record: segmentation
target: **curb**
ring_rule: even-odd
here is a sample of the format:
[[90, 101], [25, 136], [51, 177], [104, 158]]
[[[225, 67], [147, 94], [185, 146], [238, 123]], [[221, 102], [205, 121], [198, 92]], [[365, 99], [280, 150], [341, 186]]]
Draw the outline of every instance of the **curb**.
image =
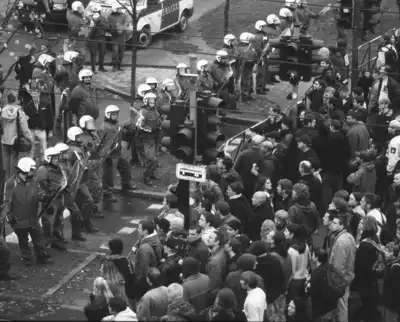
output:
[[143, 190], [123, 191], [120, 187], [115, 187], [114, 190], [115, 193], [118, 193], [122, 195], [128, 195], [133, 197], [137, 197], [146, 199], [150, 199], [159, 201], [163, 201], [166, 193], [162, 192]]
[[59, 281], [56, 285], [52, 287], [43, 295], [39, 297], [35, 297], [27, 296], [16, 294], [0, 294], [0, 300], [20, 300], [34, 302], [38, 302], [43, 303], [52, 296], [62, 287], [67, 283], [78, 273], [90, 264], [94, 260], [98, 257], [98, 253], [92, 253], [84, 259], [79, 265], [72, 270]]
[[239, 125], [243, 125], [251, 127], [252, 126], [259, 122], [259, 120], [248, 118], [240, 117], [240, 115], [239, 113], [237, 117], [230, 115], [221, 117], [221, 122], [227, 123], [228, 124]]

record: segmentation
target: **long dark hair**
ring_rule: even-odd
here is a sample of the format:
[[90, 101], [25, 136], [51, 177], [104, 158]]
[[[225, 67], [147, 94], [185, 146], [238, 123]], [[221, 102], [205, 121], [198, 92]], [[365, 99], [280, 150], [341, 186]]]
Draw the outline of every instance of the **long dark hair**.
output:
[[237, 304], [236, 297], [233, 291], [229, 288], [223, 288], [218, 292], [217, 297], [217, 310], [226, 314], [232, 319], [236, 318], [235, 317], [235, 313], [234, 311]]

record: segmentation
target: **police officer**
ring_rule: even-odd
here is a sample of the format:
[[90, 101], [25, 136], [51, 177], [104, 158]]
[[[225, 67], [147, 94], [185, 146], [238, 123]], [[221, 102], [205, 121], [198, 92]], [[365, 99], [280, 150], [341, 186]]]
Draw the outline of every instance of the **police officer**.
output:
[[161, 90], [160, 93], [161, 97], [161, 101], [160, 105], [162, 106], [165, 104], [170, 104], [179, 98], [181, 94], [180, 92], [180, 88], [176, 86], [176, 83], [171, 79], [164, 79], [161, 86]]
[[67, 249], [60, 239], [53, 237], [55, 236], [63, 236], [62, 230], [63, 212], [64, 208], [63, 195], [61, 189], [65, 189], [67, 182], [67, 177], [65, 171], [62, 171], [59, 162], [60, 151], [54, 147], [50, 147], [45, 150], [44, 155], [44, 162], [39, 167], [37, 171], [37, 179], [41, 188], [45, 195], [52, 197], [58, 194], [58, 196], [51, 203], [51, 205], [43, 205], [48, 208], [46, 210], [42, 217], [43, 230], [44, 231], [45, 245], [63, 251]]
[[[86, 241], [86, 238], [81, 234], [82, 214], [75, 201], [75, 184], [78, 173], [78, 167], [73, 167], [69, 161], [70, 156], [70, 152], [68, 144], [63, 143], [56, 143], [55, 148], [60, 152], [59, 161], [60, 161], [59, 165], [62, 170], [66, 175], [68, 179], [66, 187], [63, 192], [64, 205], [66, 209], [70, 212], [70, 219], [72, 231], [72, 240], [77, 241]], [[53, 230], [53, 237], [58, 239], [61, 243], [66, 244], [68, 243], [64, 236], [63, 231], [63, 224], [62, 222], [60, 231]]]
[[188, 101], [189, 97], [188, 89], [182, 78], [182, 75], [187, 73], [188, 71], [188, 66], [184, 63], [179, 63], [176, 67], [176, 71], [175, 82], [178, 89], [179, 87], [179, 92], [181, 93], [179, 99], [186, 101]]
[[215, 84], [214, 89], [217, 94], [217, 96], [224, 100], [227, 104], [229, 102], [230, 94], [234, 92], [233, 71], [230, 64], [228, 54], [225, 50], [219, 50], [216, 54], [215, 59], [211, 65], [209, 69], [210, 74]]
[[266, 55], [269, 48], [268, 39], [266, 32], [267, 22], [260, 20], [255, 23], [255, 37], [254, 41], [257, 54], [257, 67], [256, 86], [257, 94], [265, 94], [269, 89], [265, 89], [266, 83], [267, 69], [268, 67], [266, 61]]
[[156, 102], [157, 96], [152, 93], [148, 93], [143, 97], [144, 106], [140, 113], [140, 117], [138, 120], [137, 124], [139, 131], [139, 135], [143, 143], [146, 160], [146, 168], [144, 172], [144, 183], [149, 186], [152, 185], [151, 179], [159, 179], [155, 174], [157, 166], [156, 153], [156, 134], [160, 127], [160, 118], [158, 113], [156, 109]]
[[[70, 99], [71, 91], [79, 84], [78, 75], [82, 65], [81, 64], [83, 59], [79, 59], [80, 55], [78, 51], [68, 51], [63, 54], [63, 59], [55, 74], [54, 79], [57, 86], [61, 91], [61, 98], [59, 108], [59, 113], [57, 119], [57, 127], [60, 127], [61, 125], [63, 114], [67, 109], [69, 100]], [[72, 121], [68, 115], [68, 124], [67, 128], [69, 128]]]
[[114, 162], [117, 162], [116, 167], [120, 174], [122, 191], [123, 190], [127, 191], [136, 189], [135, 185], [131, 184], [131, 175], [129, 163], [121, 154], [121, 148], [126, 149], [128, 146], [128, 142], [124, 141], [123, 134], [119, 122], [119, 115], [120, 109], [115, 105], [108, 105], [105, 110], [105, 117], [102, 128], [99, 132], [100, 139], [103, 143], [102, 145], [105, 152], [100, 153], [107, 153], [103, 166], [103, 175], [102, 179], [103, 185], [103, 198], [108, 201], [115, 202], [117, 198], [114, 198], [112, 193], [114, 185], [113, 168], [114, 170]]
[[113, 71], [122, 70], [121, 67], [122, 61], [124, 56], [124, 52], [127, 33], [128, 18], [126, 14], [122, 12], [123, 7], [119, 3], [115, 3], [112, 7], [112, 11], [107, 18], [110, 24], [110, 29], [112, 37], [112, 59]]
[[145, 84], [140, 84], [137, 89], [137, 96], [134, 101], [132, 106], [130, 107], [131, 115], [131, 122], [134, 133], [132, 142], [130, 142], [131, 146], [130, 145], [131, 151], [131, 157], [132, 155], [131, 162], [132, 164], [139, 163], [143, 168], [145, 158], [144, 154], [143, 145], [137, 133], [137, 129], [136, 124], [140, 114], [140, 110], [142, 109], [143, 105], [143, 98], [145, 94], [152, 91], [152, 89], [149, 85]]
[[[72, 127], [68, 129], [67, 135], [69, 147], [69, 158], [70, 166], [74, 167], [78, 161], [80, 163], [77, 165], [82, 171], [83, 175], [78, 176], [78, 181], [74, 183], [72, 194], [75, 195], [75, 201], [81, 212], [83, 221], [79, 223], [79, 229], [82, 224], [87, 233], [94, 233], [99, 231], [91, 222], [91, 218], [93, 213], [93, 199], [87, 186], [88, 176], [88, 156], [82, 145], [82, 140], [83, 132], [81, 128], [77, 127]], [[79, 235], [74, 235], [74, 227], [73, 229], [73, 239], [80, 240]], [[75, 231], [78, 232], [78, 227], [75, 227]], [[74, 223], [74, 225], [78, 225], [78, 223]]]
[[[279, 18], [275, 14], [271, 14], [266, 17], [266, 21], [267, 25], [264, 29], [265, 33], [269, 40], [274, 39], [279, 37], [281, 33], [281, 29], [280, 28], [281, 22]], [[266, 80], [267, 84], [271, 84], [278, 83], [280, 82], [277, 77], [278, 76], [268, 72], [268, 67], [267, 68], [267, 73]], [[267, 66], [270, 66], [271, 66], [269, 61], [267, 59]], [[273, 48], [271, 50], [272, 52], [276, 50], [277, 49]]]
[[238, 48], [241, 55], [241, 62], [240, 71], [241, 75], [239, 76], [241, 79], [240, 85], [241, 93], [240, 93], [242, 100], [246, 100], [255, 99], [252, 95], [252, 74], [254, 65], [257, 59], [257, 53], [254, 47], [254, 43], [255, 35], [251, 33], [245, 32], [239, 36], [240, 42]]
[[301, 26], [299, 30], [303, 33], [307, 33], [312, 18], [315, 19], [319, 17], [319, 14], [315, 13], [308, 7], [307, 2], [306, 0], [296, 0], [296, 4], [297, 6], [294, 13], [296, 17]]
[[209, 64], [207, 60], [199, 60], [197, 64], [197, 69], [199, 77], [199, 91], [207, 91], [214, 92], [214, 88], [215, 86], [214, 81], [209, 72], [208, 67]]
[[226, 35], [225, 35], [223, 40], [224, 46], [223, 44], [222, 50], [226, 51], [227, 52], [229, 57], [229, 61], [235, 61], [235, 62], [231, 64], [233, 70], [235, 82], [237, 80], [238, 76], [238, 67], [240, 64], [240, 53], [237, 48], [238, 42], [236, 36], [232, 34], [228, 34]]
[[79, 72], [78, 77], [80, 84], [75, 87], [72, 91], [69, 103], [69, 108], [76, 117], [76, 123], [77, 125], [80, 118], [85, 115], [90, 115], [95, 121], [99, 115], [99, 111], [95, 97], [95, 94], [91, 84], [93, 73], [90, 69], [84, 68]]
[[90, 53], [90, 58], [92, 70], [95, 74], [96, 70], [95, 66], [97, 57], [98, 55], [99, 67], [99, 72], [106, 72], [106, 69], [104, 67], [104, 59], [106, 48], [106, 31], [110, 29], [110, 24], [106, 17], [101, 15], [101, 6], [97, 4], [92, 6], [92, 11], [93, 13], [91, 18], [92, 20], [91, 28], [90, 32], [88, 36], [88, 46]]
[[285, 6], [279, 10], [279, 18], [281, 22], [281, 23], [280, 29], [283, 31], [288, 28], [291, 29], [293, 28], [294, 18], [294, 11], [297, 6], [295, 2], [295, 0], [286, 0], [285, 2]]
[[[43, 108], [50, 109], [53, 111], [53, 116], [55, 111], [55, 107], [53, 108], [52, 96], [54, 93], [54, 80], [50, 70], [51, 65], [54, 63], [55, 58], [47, 54], [41, 54], [39, 57], [34, 69], [33, 68], [31, 87], [34, 88], [41, 88], [40, 103]], [[50, 138], [53, 136], [51, 131], [48, 133]]]
[[40, 225], [38, 216], [39, 212], [39, 202], [46, 204], [49, 200], [49, 196], [43, 194], [40, 189], [34, 174], [36, 169], [36, 164], [34, 160], [27, 157], [23, 157], [18, 162], [16, 169], [16, 174], [11, 177], [6, 181], [5, 185], [3, 211], [7, 218], [9, 223], [17, 236], [23, 262], [27, 267], [32, 265], [31, 251], [29, 245], [29, 241], [28, 237], [30, 236], [33, 244], [36, 257], [36, 262], [40, 264], [47, 264], [52, 262], [51, 255], [46, 252], [45, 247], [43, 231]]
[[89, 29], [86, 21], [84, 15], [84, 7], [81, 1], [74, 1], [71, 5], [71, 10], [67, 9], [67, 13], [66, 16], [68, 24], [68, 39], [65, 39], [63, 51], [74, 50], [79, 51], [85, 58], [86, 56], [85, 43], [89, 33]]
[[100, 210], [100, 205], [102, 197], [102, 183], [100, 171], [101, 167], [100, 163], [101, 161], [101, 155], [102, 145], [100, 138], [96, 132], [96, 129], [94, 119], [89, 115], [84, 115], [79, 121], [79, 125], [83, 132], [82, 139], [82, 145], [86, 152], [89, 156], [88, 165], [88, 178], [87, 185], [90, 193], [93, 199], [93, 218], [104, 218], [104, 216]]

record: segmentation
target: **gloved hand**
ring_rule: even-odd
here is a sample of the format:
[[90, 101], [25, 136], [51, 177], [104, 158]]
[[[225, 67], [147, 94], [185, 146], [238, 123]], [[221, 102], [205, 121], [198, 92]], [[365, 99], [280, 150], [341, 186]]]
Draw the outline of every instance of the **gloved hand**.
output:
[[55, 208], [51, 205], [47, 208], [46, 213], [49, 215], [53, 215]]

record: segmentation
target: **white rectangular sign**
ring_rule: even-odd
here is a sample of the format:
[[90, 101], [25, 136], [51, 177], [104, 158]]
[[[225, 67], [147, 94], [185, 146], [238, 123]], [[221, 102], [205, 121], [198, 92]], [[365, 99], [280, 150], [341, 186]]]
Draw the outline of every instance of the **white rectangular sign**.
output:
[[186, 180], [194, 182], [205, 182], [206, 180], [206, 166], [200, 166], [181, 163], [178, 163], [176, 167], [176, 177], [179, 179]]

